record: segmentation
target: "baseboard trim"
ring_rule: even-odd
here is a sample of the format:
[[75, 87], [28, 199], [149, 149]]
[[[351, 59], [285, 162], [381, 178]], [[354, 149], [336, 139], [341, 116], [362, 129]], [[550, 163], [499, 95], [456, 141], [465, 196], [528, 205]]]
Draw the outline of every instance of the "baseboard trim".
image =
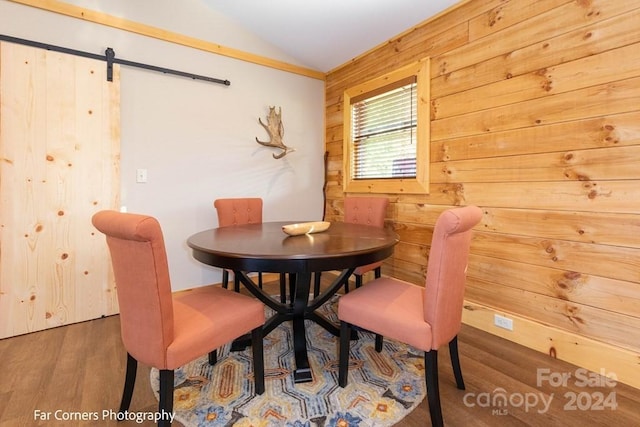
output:
[[[640, 377], [638, 373], [640, 358], [640, 353], [618, 347], [533, 321], [513, 314], [497, 310], [491, 307], [465, 300], [462, 320], [465, 324], [501, 337], [529, 348], [548, 354], [552, 357], [562, 360], [597, 373], [603, 373], [608, 376], [614, 374], [618, 382], [640, 389]], [[513, 331], [494, 326], [494, 317], [495, 313], [513, 319]]]

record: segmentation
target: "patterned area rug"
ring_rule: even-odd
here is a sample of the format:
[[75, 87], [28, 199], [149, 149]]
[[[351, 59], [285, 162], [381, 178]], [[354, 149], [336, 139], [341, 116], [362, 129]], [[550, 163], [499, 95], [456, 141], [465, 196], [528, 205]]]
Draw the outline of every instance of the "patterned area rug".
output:
[[[174, 408], [176, 419], [188, 427], [202, 426], [311, 427], [391, 426], [397, 423], [416, 407], [425, 398], [424, 369], [424, 353], [406, 345], [385, 339], [383, 351], [378, 354], [374, 348], [374, 334], [359, 331], [359, 340], [351, 342], [349, 384], [343, 389], [338, 386], [337, 338], [311, 321], [306, 321], [309, 359], [313, 374], [313, 382], [297, 384], [293, 383], [294, 356], [292, 346], [291, 322], [284, 322], [264, 338], [265, 370], [265, 393], [260, 396], [253, 394], [253, 377], [246, 372], [252, 371], [251, 348], [238, 352], [230, 352], [228, 346], [218, 350], [218, 363], [212, 367], [205, 356], [177, 370], [175, 374]], [[318, 310], [332, 321], [337, 322], [336, 314], [338, 297], [336, 295]], [[158, 370], [151, 369], [151, 383], [158, 398]]]

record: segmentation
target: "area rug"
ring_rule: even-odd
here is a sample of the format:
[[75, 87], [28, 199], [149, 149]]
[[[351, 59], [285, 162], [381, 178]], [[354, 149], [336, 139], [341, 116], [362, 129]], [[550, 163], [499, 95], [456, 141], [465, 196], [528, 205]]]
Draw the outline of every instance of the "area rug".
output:
[[[264, 338], [265, 372], [265, 394], [254, 395], [252, 371], [251, 349], [231, 353], [229, 345], [218, 350], [218, 363], [212, 367], [205, 356], [175, 371], [174, 409], [176, 419], [187, 427], [205, 426], [302, 427], [314, 427], [391, 426], [397, 423], [415, 408], [425, 398], [424, 367], [424, 353], [409, 346], [385, 339], [383, 351], [378, 354], [374, 348], [374, 334], [358, 331], [359, 339], [351, 342], [350, 365], [348, 386], [342, 389], [338, 385], [337, 338], [313, 322], [306, 321], [309, 362], [313, 373], [313, 382], [297, 384], [293, 383], [294, 355], [292, 345], [291, 322], [284, 322]], [[336, 315], [338, 296], [334, 296], [318, 310], [331, 320], [337, 322]], [[158, 370], [151, 369], [151, 382], [154, 392], [158, 398]]]

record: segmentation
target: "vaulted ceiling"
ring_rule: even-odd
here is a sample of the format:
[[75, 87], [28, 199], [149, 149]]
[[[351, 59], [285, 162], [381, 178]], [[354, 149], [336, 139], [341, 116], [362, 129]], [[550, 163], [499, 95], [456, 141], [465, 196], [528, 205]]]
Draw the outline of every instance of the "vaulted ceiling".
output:
[[459, 2], [459, 0], [261, 0], [203, 0], [205, 4], [228, 17], [278, 48], [307, 67], [326, 72], [386, 41]]

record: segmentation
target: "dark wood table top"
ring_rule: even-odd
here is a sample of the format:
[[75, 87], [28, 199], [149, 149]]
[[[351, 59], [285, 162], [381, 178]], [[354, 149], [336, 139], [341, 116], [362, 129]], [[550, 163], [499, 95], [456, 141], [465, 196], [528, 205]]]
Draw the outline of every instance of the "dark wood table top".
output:
[[397, 234], [390, 230], [371, 226], [338, 222], [332, 222], [328, 230], [318, 233], [295, 236], [290, 236], [282, 231], [282, 226], [294, 223], [294, 220], [284, 222], [271, 222], [214, 228], [197, 233], [188, 238], [187, 242], [197, 260], [209, 265], [238, 271], [299, 273], [346, 269], [379, 261], [390, 256], [398, 239]]

